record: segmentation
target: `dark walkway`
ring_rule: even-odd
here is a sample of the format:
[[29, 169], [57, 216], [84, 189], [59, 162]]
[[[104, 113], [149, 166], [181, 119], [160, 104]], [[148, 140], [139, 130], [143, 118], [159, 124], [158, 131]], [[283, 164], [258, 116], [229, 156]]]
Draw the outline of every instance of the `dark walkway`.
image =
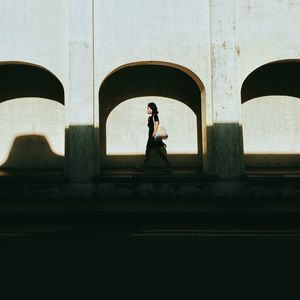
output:
[[192, 216], [184, 222], [183, 216], [163, 217], [158, 215], [117, 217], [117, 215], [99, 215], [92, 218], [79, 214], [70, 218], [70, 215], [65, 217], [45, 216], [41, 219], [33, 217], [28, 219], [11, 217], [11, 222], [4, 222], [3, 217], [0, 231], [1, 299], [41, 299], [45, 300], [78, 299], [116, 299], [127, 300], [180, 299], [184, 300], [195, 299], [241, 299], [245, 300], [262, 299], [299, 299], [300, 241], [300, 224], [266, 217], [251, 221], [251, 216], [226, 216], [210, 219], [204, 217], [196, 222]]
[[53, 176], [63, 176], [64, 172], [65, 171], [57, 169], [43, 170], [31, 170], [26, 169], [22, 170], [18, 169], [0, 169], [0, 177], [34, 177]]
[[[98, 177], [102, 178], [105, 177], [124, 177], [128, 176], [141, 177], [168, 176], [183, 177], [183, 178], [194, 177], [208, 177], [203, 172], [201, 168], [173, 168], [172, 173], [166, 173], [163, 168], [149, 168], [142, 172], [139, 171], [134, 168], [102, 168]], [[5, 177], [16, 178], [24, 178], [28, 177], [33, 178], [52, 177], [64, 177], [64, 171], [59, 169], [41, 170], [32, 170], [28, 169], [24, 170], [10, 169], [0, 169], [0, 179]], [[300, 177], [300, 168], [248, 168], [244, 171], [246, 176], [261, 176], [265, 177], [274, 176], [293, 176]]]
[[[45, 198], [16, 198], [3, 196], [3, 188], [8, 186], [13, 190], [22, 187], [24, 179], [29, 182], [27, 192], [31, 191], [31, 182], [45, 182], [35, 188], [46, 187], [41, 193], [47, 195], [48, 182], [64, 182], [63, 174], [54, 172], [46, 174], [37, 172], [5, 174], [0, 178], [2, 183], [0, 207], [0, 260], [1, 280], [0, 299], [41, 299], [45, 300], [76, 299], [118, 299], [122, 300], [189, 299], [211, 300], [228, 299], [258, 300], [275, 299], [300, 299], [299, 283], [300, 279], [300, 202], [297, 197], [276, 199], [268, 198], [245, 199], [241, 196], [227, 199], [218, 198], [180, 199], [127, 198], [121, 197], [117, 199]], [[175, 170], [173, 176], [149, 172], [141, 175], [131, 170], [131, 174], [111, 172], [96, 180], [120, 181], [135, 178], [139, 181], [171, 181], [176, 184], [183, 180], [206, 180], [209, 187], [210, 181], [200, 173], [185, 170]], [[290, 172], [259, 178], [266, 175], [249, 174], [245, 185], [259, 182], [255, 188], [268, 184], [275, 187], [284, 181], [286, 185], [298, 181], [298, 174]]]
[[[136, 176], [142, 176], [146, 177], [157, 176], [162, 176], [171, 175], [177, 177], [181, 177], [185, 178], [192, 177], [208, 177], [203, 172], [202, 168], [173, 168], [173, 172], [170, 174], [166, 174], [162, 168], [150, 168], [145, 170], [145, 172], [140, 172], [135, 169], [131, 168], [107, 168], [101, 170], [100, 177], [113, 177]], [[300, 177], [300, 168], [285, 168], [280, 167], [276, 168], [247, 168], [245, 171], [245, 176], [256, 177], [270, 177], [276, 176], [283, 177], [287, 176]]]

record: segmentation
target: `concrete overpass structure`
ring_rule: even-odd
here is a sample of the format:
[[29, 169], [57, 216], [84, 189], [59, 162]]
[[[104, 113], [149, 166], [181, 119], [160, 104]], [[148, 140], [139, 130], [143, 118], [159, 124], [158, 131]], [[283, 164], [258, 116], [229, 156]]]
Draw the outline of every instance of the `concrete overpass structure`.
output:
[[[213, 191], [228, 191], [228, 197], [233, 186], [219, 189], [220, 182], [233, 182], [237, 192], [245, 189], [241, 179], [248, 170], [262, 168], [272, 175], [274, 168], [288, 169], [300, 167], [300, 100], [300, 38], [299, 25], [300, 1], [218, 0], [144, 0], [79, 0], [73, 1], [3, 0], [0, 4], [0, 125], [0, 161], [3, 172], [7, 170], [22, 172], [61, 170], [66, 180], [63, 190], [71, 191], [76, 186], [72, 193], [103, 195], [106, 186], [101, 175], [106, 168], [132, 168], [141, 161], [147, 134], [145, 107], [149, 100], [157, 102], [161, 112], [161, 120], [169, 130], [168, 149], [171, 161], [176, 168], [196, 168], [202, 174], [185, 180], [185, 184], [199, 184], [212, 176], [216, 185]], [[58, 196], [61, 188], [54, 184], [47, 191]], [[296, 182], [288, 196], [299, 195]], [[139, 183], [147, 184], [145, 177], [140, 176]], [[109, 193], [115, 189], [118, 182], [108, 188]], [[267, 193], [276, 194], [270, 185]], [[289, 189], [286, 182], [282, 191]], [[126, 180], [130, 183], [130, 175]]]

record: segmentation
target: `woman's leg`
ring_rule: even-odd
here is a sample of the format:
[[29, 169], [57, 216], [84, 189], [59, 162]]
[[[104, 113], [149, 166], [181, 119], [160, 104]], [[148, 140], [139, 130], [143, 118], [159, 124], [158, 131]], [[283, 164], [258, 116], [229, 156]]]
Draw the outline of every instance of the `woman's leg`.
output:
[[144, 168], [146, 167], [148, 163], [152, 152], [152, 148], [148, 147], [146, 149], [145, 158], [143, 164], [143, 168]]
[[171, 166], [167, 157], [167, 152], [165, 147], [159, 147], [155, 148], [155, 149], [157, 153], [166, 164], [168, 168], [171, 168]]

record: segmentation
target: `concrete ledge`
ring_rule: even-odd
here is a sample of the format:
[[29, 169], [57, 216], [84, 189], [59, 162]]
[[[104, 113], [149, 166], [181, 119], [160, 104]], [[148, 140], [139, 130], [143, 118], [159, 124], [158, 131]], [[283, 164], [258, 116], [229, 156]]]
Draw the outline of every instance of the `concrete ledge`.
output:
[[271, 178], [265, 177], [253, 178], [245, 177], [238, 180], [223, 181], [210, 178], [199, 180], [180, 180], [180, 178], [166, 178], [162, 180], [158, 178], [141, 179], [123, 178], [85, 183], [68, 183], [64, 178], [45, 181], [40, 181], [35, 179], [23, 181], [5, 180], [0, 182], [0, 211], [72, 211], [180, 211], [219, 212], [293, 212], [300, 211], [300, 180], [296, 178]]

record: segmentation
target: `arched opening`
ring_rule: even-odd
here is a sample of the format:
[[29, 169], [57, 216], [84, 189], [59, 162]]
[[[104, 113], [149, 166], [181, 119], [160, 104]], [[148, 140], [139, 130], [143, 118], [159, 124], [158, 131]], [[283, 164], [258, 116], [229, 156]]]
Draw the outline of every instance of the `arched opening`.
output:
[[242, 110], [243, 132], [244, 148], [246, 172], [256, 171], [269, 173], [278, 172], [288, 173], [300, 169], [300, 124], [299, 120], [300, 110], [300, 87], [299, 83], [300, 71], [300, 60], [294, 60], [292, 61], [279, 61], [270, 63], [262, 66], [253, 71], [245, 80], [242, 86], [241, 94], [242, 100]]
[[[147, 130], [146, 123], [147, 119], [146, 110], [147, 103], [153, 101], [159, 105], [162, 126], [173, 123], [180, 128], [180, 122], [185, 129], [174, 134], [182, 135], [186, 134], [192, 137], [189, 149], [182, 147], [179, 151], [181, 139], [170, 141], [170, 145], [166, 142], [168, 146], [169, 158], [174, 167], [191, 167], [202, 169], [203, 159], [201, 101], [201, 92], [204, 93], [202, 83], [183, 70], [171, 65], [141, 63], [122, 67], [111, 73], [102, 84], [99, 91], [99, 118], [100, 162], [101, 168], [120, 167], [132, 167], [143, 160], [147, 137]], [[130, 131], [135, 128], [131, 136], [132, 144], [128, 151], [128, 141], [122, 143], [122, 132]], [[119, 146], [114, 146], [116, 151], [112, 154], [111, 143], [112, 139], [119, 142]], [[155, 161], [152, 166], [158, 166]]]
[[64, 138], [65, 124], [64, 91], [63, 86], [56, 76], [44, 68], [35, 65], [22, 63], [7, 63], [0, 63], [0, 138], [1, 142], [0, 149], [0, 163], [1, 175], [12, 174], [29, 174], [38, 172], [43, 173], [62, 174], [64, 167]]

